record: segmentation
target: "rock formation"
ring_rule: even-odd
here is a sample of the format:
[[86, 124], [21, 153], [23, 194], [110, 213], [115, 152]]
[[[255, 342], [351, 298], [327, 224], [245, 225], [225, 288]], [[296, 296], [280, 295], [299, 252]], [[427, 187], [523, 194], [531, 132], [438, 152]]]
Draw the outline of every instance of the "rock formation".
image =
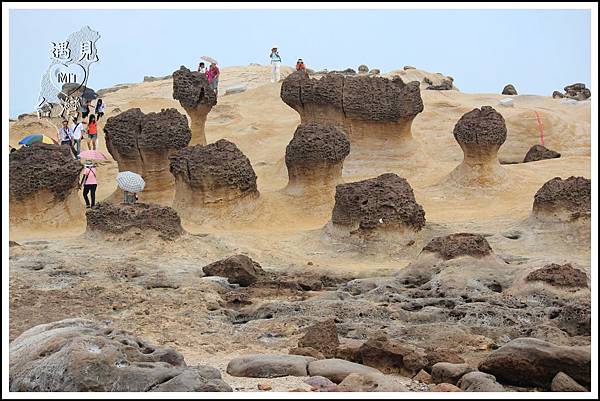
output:
[[88, 210], [86, 214], [87, 220], [87, 229], [88, 233], [93, 234], [109, 235], [114, 234], [127, 234], [131, 236], [130, 230], [136, 230], [142, 233], [149, 231], [157, 232], [161, 238], [173, 240], [184, 232], [181, 226], [181, 221], [177, 213], [170, 207], [144, 203], [128, 204], [123, 203], [119, 204], [103, 203], [99, 203], [96, 207]]
[[573, 176], [564, 180], [558, 177], [553, 178], [544, 184], [536, 193], [534, 199], [532, 215], [535, 219], [548, 222], [569, 222], [582, 219], [588, 222], [591, 215], [591, 180], [583, 177], [574, 177]]
[[449, 177], [453, 184], [469, 187], [492, 186], [502, 183], [505, 179], [506, 175], [498, 160], [498, 150], [505, 141], [507, 136], [507, 131], [504, 118], [490, 106], [482, 106], [481, 109], [475, 109], [463, 115], [456, 124], [453, 132], [455, 139], [463, 150], [464, 157], [462, 163], [454, 169], [444, 181], [447, 182]]
[[390, 79], [367, 75], [349, 76], [333, 73], [326, 74], [318, 80], [310, 78], [304, 74], [296, 72], [288, 76], [282, 83], [281, 92], [281, 99], [300, 114], [302, 123], [315, 122], [335, 125], [347, 135], [352, 145], [351, 158], [377, 157], [382, 158], [402, 158], [414, 150], [416, 145], [411, 132], [411, 126], [415, 116], [424, 110], [418, 82], [404, 83], [400, 77]]
[[436, 85], [433, 85], [429, 80], [430, 84], [424, 89], [429, 90], [452, 90], [453, 88], [453, 81], [449, 79], [444, 79], [440, 84]]
[[416, 202], [413, 191], [409, 183], [403, 178], [391, 173], [387, 173], [374, 178], [356, 182], [338, 185], [335, 194], [335, 204], [332, 212], [331, 223], [334, 228], [349, 232], [366, 232], [376, 230], [384, 230], [403, 234], [414, 233], [422, 229], [425, 224], [425, 210]]
[[68, 319], [60, 321], [36, 326], [24, 332], [10, 344], [9, 387], [10, 391], [28, 392], [88, 392], [92, 391], [111, 392], [184, 391], [233, 391], [222, 379], [218, 370], [207, 366], [190, 367], [186, 365], [183, 356], [171, 348], [152, 345], [128, 332], [88, 320], [78, 319]]
[[369, 69], [367, 65], [361, 64], [358, 68], [358, 73], [361, 74], [367, 74], [369, 71]]
[[78, 194], [79, 175], [83, 166], [74, 158], [68, 146], [64, 146], [36, 143], [31, 146], [23, 147], [9, 154], [9, 179], [10, 225], [27, 229], [69, 227], [77, 226], [78, 222], [83, 223], [84, 213], [83, 206]]
[[202, 270], [206, 276], [217, 276], [226, 277], [230, 283], [242, 286], [248, 286], [256, 282], [258, 278], [265, 275], [264, 271], [258, 263], [245, 255], [239, 254], [212, 263], [203, 267]]
[[[186, 117], [173, 108], [164, 109], [160, 112], [144, 114], [139, 108], [133, 108], [113, 117], [109, 117], [104, 128], [107, 148], [119, 167], [119, 171], [130, 171], [140, 174], [146, 182], [145, 188], [140, 197], [143, 201], [165, 204], [171, 204], [174, 194], [175, 180], [169, 172], [169, 156], [177, 150], [185, 147], [189, 143], [191, 136]], [[113, 201], [118, 202], [122, 201], [122, 192], [119, 188], [113, 195]]]
[[332, 125], [313, 122], [298, 125], [291, 142], [287, 145], [285, 157], [289, 180], [286, 190], [288, 194], [299, 195], [313, 191], [326, 192], [330, 193], [341, 180], [344, 159], [350, 152], [350, 144], [344, 133]]
[[203, 145], [207, 144], [205, 133], [205, 124], [207, 115], [217, 102], [217, 97], [214, 91], [209, 88], [209, 82], [205, 75], [192, 72], [182, 65], [181, 68], [173, 73], [173, 98], [179, 101], [181, 105], [186, 111], [190, 119], [190, 125], [192, 137], [190, 144], [194, 145], [198, 144]]
[[256, 199], [259, 195], [256, 182], [256, 175], [248, 159], [237, 147], [234, 143], [222, 139], [214, 143], [207, 145], [196, 145], [182, 149], [171, 156], [170, 161], [170, 170], [176, 181], [176, 191], [173, 206], [185, 216], [192, 215], [198, 216], [210, 208], [234, 207], [245, 204], [244, 201]]
[[482, 257], [492, 254], [492, 249], [486, 239], [481, 235], [466, 233], [458, 233], [434, 238], [423, 248], [423, 252], [429, 252], [434, 253], [445, 260], [453, 259], [462, 256]]
[[524, 163], [542, 160], [548, 159], [559, 158], [561, 157], [561, 154], [557, 152], [551, 150], [542, 145], [533, 145], [529, 150], [525, 156]]
[[512, 95], [510, 96], [518, 95], [518, 94], [515, 87], [511, 84], [508, 84], [503, 88], [502, 93], [504, 95]]
[[586, 88], [585, 84], [581, 83], [574, 83], [576, 84], [569, 85], [563, 88], [565, 92], [564, 94], [559, 91], [554, 91], [552, 95], [553, 98], [562, 98], [564, 97], [580, 101], [589, 99], [591, 96], [591, 92], [589, 88]]
[[543, 281], [555, 286], [567, 287], [584, 288], [588, 288], [588, 278], [585, 272], [575, 268], [570, 264], [559, 265], [557, 264], [549, 264], [528, 274], [525, 280], [532, 281]]

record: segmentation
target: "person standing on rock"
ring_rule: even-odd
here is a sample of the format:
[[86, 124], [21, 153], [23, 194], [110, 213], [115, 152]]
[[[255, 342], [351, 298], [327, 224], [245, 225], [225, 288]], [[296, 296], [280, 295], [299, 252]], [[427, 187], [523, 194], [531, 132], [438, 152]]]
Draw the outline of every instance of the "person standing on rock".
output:
[[58, 138], [61, 145], [68, 145], [72, 152], [74, 153], [73, 146], [73, 140], [72, 133], [68, 125], [68, 120], [63, 120], [62, 122], [62, 126], [58, 131]]
[[216, 95], [218, 91], [218, 84], [220, 73], [219, 69], [215, 63], [211, 63], [211, 64], [207, 72], [206, 72], [209, 83], [210, 88], [212, 88]]
[[201, 74], [206, 74], [206, 69], [205, 64], [204, 62], [200, 62], [198, 68], [198, 73]]
[[302, 59], [298, 59], [297, 62], [296, 67], [296, 71], [301, 71], [306, 72], [306, 67]]
[[94, 114], [90, 114], [89, 118], [87, 136], [87, 141], [86, 139], [88, 150], [96, 150], [98, 133], [97, 135], [97, 122]]
[[278, 47], [274, 46], [271, 51], [270, 58], [272, 66], [272, 71], [271, 82], [279, 82], [280, 78], [280, 74], [281, 58], [278, 52]]
[[[97, 183], [96, 168], [92, 162], [85, 162], [84, 168], [82, 172], [83, 176], [82, 178], [81, 185], [83, 185], [83, 196], [86, 204], [86, 208], [93, 208], [95, 205], [95, 195], [97, 187]], [[91, 203], [88, 197], [88, 193], [91, 193]]]
[[76, 158], [79, 159], [79, 155], [81, 150], [81, 145], [82, 133], [84, 128], [82, 123], [77, 121], [77, 117], [73, 117], [73, 123], [70, 128], [71, 132], [72, 142], [73, 148], [73, 152]]
[[97, 121], [99, 121], [104, 114], [105, 108], [105, 106], [102, 100], [103, 99], [98, 99], [96, 105], [95, 109], [95, 113], [97, 117]]

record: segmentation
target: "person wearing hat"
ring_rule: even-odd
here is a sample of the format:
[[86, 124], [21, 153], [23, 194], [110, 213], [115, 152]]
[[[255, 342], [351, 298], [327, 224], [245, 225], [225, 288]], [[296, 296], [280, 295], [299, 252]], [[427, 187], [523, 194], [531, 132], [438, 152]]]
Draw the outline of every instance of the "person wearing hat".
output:
[[302, 59], [301, 58], [297, 60], [296, 69], [296, 71], [302, 71], [306, 72], [306, 67]]
[[[81, 184], [80, 182], [80, 187], [83, 186], [83, 196], [86, 204], [86, 208], [93, 208], [95, 205], [95, 196], [97, 187], [97, 183], [96, 170], [95, 165], [90, 161], [86, 161], [82, 173], [83, 174]], [[91, 203], [88, 197], [88, 193], [91, 193]]]
[[280, 79], [280, 72], [281, 58], [278, 52], [278, 50], [277, 46], [273, 46], [271, 51], [270, 58], [272, 66], [272, 71], [271, 82], [278, 82]]

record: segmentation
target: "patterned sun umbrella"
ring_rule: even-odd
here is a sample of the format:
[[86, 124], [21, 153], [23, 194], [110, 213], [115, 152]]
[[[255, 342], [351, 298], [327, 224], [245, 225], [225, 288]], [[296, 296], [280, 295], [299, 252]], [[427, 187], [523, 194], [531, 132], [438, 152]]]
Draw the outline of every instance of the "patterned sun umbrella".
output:
[[55, 140], [45, 135], [41, 134], [32, 134], [23, 138], [19, 143], [20, 145], [24, 145], [28, 146], [34, 143], [40, 142], [48, 144], [56, 144]]
[[139, 174], [129, 171], [119, 172], [116, 179], [119, 187], [120, 188], [125, 191], [136, 193], [140, 192], [144, 189], [145, 185], [145, 181]]
[[206, 61], [210, 63], [218, 64], [217, 60], [214, 59], [214, 58], [207, 56], [203, 56], [202, 55], [201, 60]]

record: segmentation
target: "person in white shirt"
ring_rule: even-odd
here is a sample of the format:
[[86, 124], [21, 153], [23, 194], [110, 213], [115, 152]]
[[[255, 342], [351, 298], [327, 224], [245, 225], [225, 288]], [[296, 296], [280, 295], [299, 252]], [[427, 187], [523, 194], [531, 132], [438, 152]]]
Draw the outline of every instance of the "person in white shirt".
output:
[[73, 117], [73, 123], [70, 128], [71, 132], [71, 136], [73, 141], [74, 152], [77, 159], [79, 159], [79, 156], [81, 148], [81, 144], [83, 125], [82, 123], [77, 121], [77, 117]]
[[271, 51], [270, 58], [272, 66], [272, 71], [271, 82], [279, 82], [280, 78], [280, 72], [281, 58], [278, 52], [278, 50], [276, 46], [274, 46]]

